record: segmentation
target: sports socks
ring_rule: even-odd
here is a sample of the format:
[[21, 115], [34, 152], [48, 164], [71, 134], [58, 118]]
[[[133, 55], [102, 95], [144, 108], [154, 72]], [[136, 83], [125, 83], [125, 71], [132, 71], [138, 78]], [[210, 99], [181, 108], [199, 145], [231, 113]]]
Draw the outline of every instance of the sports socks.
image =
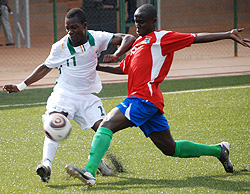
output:
[[49, 166], [51, 170], [52, 163], [55, 156], [55, 154], [57, 150], [58, 146], [58, 142], [52, 140], [46, 136], [44, 141], [43, 154], [43, 158], [42, 162], [44, 166]]
[[[102, 127], [100, 128], [99, 128], [94, 136], [92, 143], [90, 154], [90, 158], [85, 168], [88, 171], [95, 177], [96, 175], [97, 169], [100, 162], [103, 157], [108, 149], [113, 135], [113, 133], [110, 129]], [[188, 158], [192, 157], [209, 156], [213, 156], [219, 158], [221, 155], [222, 148], [218, 145], [208, 145], [196, 143], [185, 140], [180, 140], [182, 141], [176, 141], [176, 145], [175, 152], [173, 156], [173, 157]]]
[[218, 145], [208, 145], [196, 143], [185, 140], [180, 140], [182, 141], [176, 141], [176, 145], [175, 152], [173, 156], [173, 157], [188, 158], [192, 157], [209, 156], [213, 156], [219, 158], [221, 155], [222, 148]]
[[103, 157], [108, 149], [110, 145], [113, 134], [113, 133], [110, 129], [102, 127], [100, 127], [95, 134], [93, 138], [93, 139], [90, 152], [90, 157], [88, 162], [85, 168], [88, 171], [95, 177], [96, 175], [97, 169], [100, 162]]

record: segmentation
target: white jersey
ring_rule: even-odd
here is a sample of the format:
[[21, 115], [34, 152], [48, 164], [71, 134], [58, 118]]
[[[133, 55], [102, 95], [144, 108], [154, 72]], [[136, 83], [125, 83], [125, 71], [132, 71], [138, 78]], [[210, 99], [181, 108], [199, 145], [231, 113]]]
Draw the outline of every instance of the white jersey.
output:
[[107, 49], [109, 44], [112, 39], [114, 34], [106, 32], [88, 30], [88, 41], [84, 44], [77, 47], [73, 47], [69, 42], [69, 36], [67, 35], [57, 42], [53, 44], [51, 50], [50, 54], [46, 60], [44, 64], [49, 68], [58, 68], [60, 72], [57, 82], [53, 90], [61, 89], [78, 94], [99, 93], [102, 88], [101, 81], [97, 72], [96, 71], [97, 62], [101, 52]]

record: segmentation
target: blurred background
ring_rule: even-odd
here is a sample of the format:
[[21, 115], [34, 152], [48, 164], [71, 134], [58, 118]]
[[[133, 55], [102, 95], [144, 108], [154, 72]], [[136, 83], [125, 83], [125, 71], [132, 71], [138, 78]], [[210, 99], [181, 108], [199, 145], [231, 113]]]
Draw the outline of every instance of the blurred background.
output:
[[[213, 32], [228, 31], [236, 27], [244, 27], [245, 31], [241, 33], [245, 37], [250, 39], [250, 0], [153, 0], [57, 0], [9, 0], [8, 4], [12, 12], [9, 16], [15, 46], [6, 46], [4, 33], [2, 28], [0, 35], [0, 65], [0, 71], [15, 71], [22, 70], [30, 72], [38, 65], [44, 62], [50, 51], [51, 45], [65, 35], [64, 20], [65, 15], [71, 8], [80, 7], [84, 9], [87, 15], [88, 25], [88, 29], [101, 30], [112, 32], [117, 32], [130, 33], [136, 36], [133, 22], [133, 18], [130, 17], [136, 7], [146, 3], [150, 3], [157, 7], [158, 13], [157, 29], [161, 29], [180, 32]], [[193, 45], [191, 48], [176, 52], [175, 58], [180, 59], [204, 59], [240, 56], [250, 56], [249, 49], [240, 46], [236, 47], [234, 43], [228, 40], [206, 44]], [[107, 52], [113, 52], [116, 48], [111, 46]]]

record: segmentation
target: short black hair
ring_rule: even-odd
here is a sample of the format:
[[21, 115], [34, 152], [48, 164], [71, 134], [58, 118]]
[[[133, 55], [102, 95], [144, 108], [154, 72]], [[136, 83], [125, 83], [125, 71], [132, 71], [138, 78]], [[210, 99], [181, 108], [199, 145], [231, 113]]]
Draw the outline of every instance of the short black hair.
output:
[[151, 4], [145, 4], [141, 5], [138, 9], [139, 10], [142, 12], [146, 13], [148, 18], [153, 19], [157, 18], [157, 12], [155, 7]]
[[84, 11], [80, 8], [71, 8], [73, 9], [69, 10], [65, 17], [68, 18], [72, 18], [76, 16], [79, 20], [81, 23], [82, 23], [86, 22], [86, 15]]

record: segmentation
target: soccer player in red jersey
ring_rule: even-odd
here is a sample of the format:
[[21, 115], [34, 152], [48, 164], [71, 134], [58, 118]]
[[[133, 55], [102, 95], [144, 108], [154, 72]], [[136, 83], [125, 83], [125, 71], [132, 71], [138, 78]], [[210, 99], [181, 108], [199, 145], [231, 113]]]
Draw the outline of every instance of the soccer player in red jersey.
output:
[[[124, 73], [128, 75], [128, 97], [121, 103], [111, 110], [101, 123], [93, 139], [89, 162], [83, 170], [73, 166], [66, 166], [66, 171], [71, 175], [78, 178], [87, 185], [92, 186], [96, 183], [95, 176], [98, 165], [108, 149], [114, 133], [125, 128], [138, 125], [145, 135], [150, 138], [153, 142], [165, 155], [170, 156], [184, 158], [206, 156], [213, 156], [219, 159], [223, 166], [226, 172], [230, 173], [234, 172], [233, 165], [229, 159], [230, 143], [224, 142], [214, 145], [208, 145], [196, 143], [184, 140], [179, 141], [175, 141], [171, 135], [167, 119], [163, 115], [164, 102], [162, 93], [158, 86], [164, 80], [168, 73], [173, 60], [174, 52], [186, 47], [191, 46], [191, 44], [209, 42], [225, 39], [231, 39], [249, 48], [249, 41], [238, 34], [244, 29], [234, 29], [228, 32], [216, 33], [199, 33], [195, 34], [187, 33], [180, 33], [161, 30], [155, 31], [156, 16], [157, 16], [156, 10], [151, 4], [144, 4], [136, 10], [134, 15], [136, 30], [139, 37], [133, 45], [129, 55], [117, 67], [99, 66], [97, 70], [120, 74]], [[113, 61], [111, 54], [103, 60], [109, 61]]]

